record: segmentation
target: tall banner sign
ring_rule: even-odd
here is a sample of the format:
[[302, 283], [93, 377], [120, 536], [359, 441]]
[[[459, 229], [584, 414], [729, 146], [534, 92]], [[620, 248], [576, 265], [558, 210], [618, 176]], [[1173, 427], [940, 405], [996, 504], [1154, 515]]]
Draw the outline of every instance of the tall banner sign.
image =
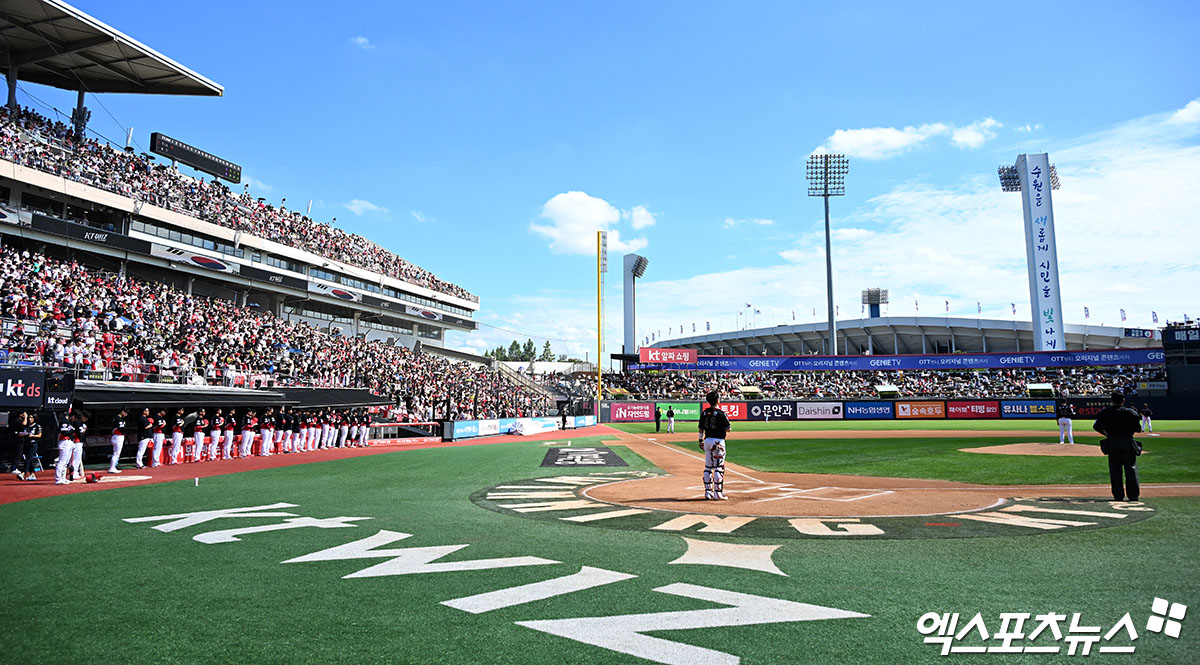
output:
[[1064, 325], [1059, 282], [1059, 275], [1051, 196], [1050, 164], [1046, 153], [1017, 156], [1016, 166], [1021, 186], [1034, 339], [1036, 351], [1065, 351]]

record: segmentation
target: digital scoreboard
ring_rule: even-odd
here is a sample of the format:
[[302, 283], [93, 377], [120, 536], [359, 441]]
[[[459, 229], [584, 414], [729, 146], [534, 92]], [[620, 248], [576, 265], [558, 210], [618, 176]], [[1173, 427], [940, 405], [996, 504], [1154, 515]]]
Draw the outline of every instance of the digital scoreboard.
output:
[[236, 184], [241, 182], [241, 167], [233, 163], [155, 131], [151, 136], [150, 151], [154, 153], [177, 161], [214, 176]]

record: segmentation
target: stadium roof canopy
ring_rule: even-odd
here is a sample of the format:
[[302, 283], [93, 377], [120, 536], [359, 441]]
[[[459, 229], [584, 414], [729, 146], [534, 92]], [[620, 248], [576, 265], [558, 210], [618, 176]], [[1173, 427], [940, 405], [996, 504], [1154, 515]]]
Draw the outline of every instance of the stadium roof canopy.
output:
[[[1005, 352], [1031, 351], [1035, 349], [1031, 321], [1025, 321], [927, 316], [923, 317], [894, 316], [837, 321], [838, 348], [840, 355]], [[659, 341], [650, 345], [657, 348], [697, 348], [700, 355], [800, 355], [824, 353], [828, 333], [827, 322], [819, 322], [696, 335]], [[1063, 328], [1067, 350], [1154, 348], [1162, 346], [1160, 333], [1150, 337], [1126, 337], [1126, 329], [1112, 326], [1066, 324]]]
[[0, 66], [6, 76], [11, 76], [15, 65], [17, 79], [64, 89], [94, 93], [126, 93], [222, 96], [223, 87], [88, 15], [58, 0], [3, 0], [0, 4], [0, 38], [4, 51], [0, 55]]

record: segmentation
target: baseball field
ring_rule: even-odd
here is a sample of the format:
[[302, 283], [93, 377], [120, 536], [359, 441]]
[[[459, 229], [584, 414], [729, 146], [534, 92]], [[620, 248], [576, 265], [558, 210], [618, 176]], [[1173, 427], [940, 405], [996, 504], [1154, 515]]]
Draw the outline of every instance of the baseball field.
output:
[[705, 664], [983, 662], [1194, 663], [1200, 642], [1191, 616], [1200, 594], [1200, 422], [1158, 423], [1139, 463], [1143, 486], [1140, 502], [1112, 502], [1096, 437], [1078, 431], [1075, 446], [1060, 446], [1049, 423], [737, 424], [729, 444], [725, 502], [703, 501], [702, 460], [687, 422], [672, 436], [641, 423], [525, 437], [496, 437], [476, 445], [386, 449], [370, 455], [270, 459], [285, 466], [162, 469], [164, 476], [35, 494], [11, 476], [0, 479], [0, 537], [5, 555], [0, 618], [8, 628], [2, 654], [6, 663], [650, 663]]

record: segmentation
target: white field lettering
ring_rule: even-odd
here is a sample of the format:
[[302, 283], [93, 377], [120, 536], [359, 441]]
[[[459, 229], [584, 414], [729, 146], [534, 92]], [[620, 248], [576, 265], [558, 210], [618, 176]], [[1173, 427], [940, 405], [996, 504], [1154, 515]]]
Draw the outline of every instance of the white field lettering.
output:
[[[685, 583], [675, 583], [653, 589], [653, 591], [725, 606], [720, 608], [591, 617], [515, 621], [515, 625], [666, 665], [737, 665], [741, 657], [718, 650], [699, 647], [643, 633], [690, 629], [870, 617], [866, 614]], [[442, 558], [466, 548], [467, 544], [415, 547], [387, 547], [413, 534], [382, 530], [371, 536], [283, 561], [287, 564], [386, 559], [341, 577], [345, 579], [482, 571], [527, 566], [560, 565], [557, 561], [534, 556], [520, 556], [439, 562]], [[150, 528], [168, 533], [220, 519], [286, 517], [282, 522], [194, 534], [193, 540], [206, 544], [245, 542], [239, 536], [300, 528], [355, 528], [364, 517], [313, 518], [272, 511], [297, 504], [279, 504], [123, 519], [128, 523], [165, 522]], [[440, 601], [443, 605], [474, 615], [516, 606], [523, 606], [636, 578], [633, 574], [584, 565], [579, 571], [541, 581]]]

